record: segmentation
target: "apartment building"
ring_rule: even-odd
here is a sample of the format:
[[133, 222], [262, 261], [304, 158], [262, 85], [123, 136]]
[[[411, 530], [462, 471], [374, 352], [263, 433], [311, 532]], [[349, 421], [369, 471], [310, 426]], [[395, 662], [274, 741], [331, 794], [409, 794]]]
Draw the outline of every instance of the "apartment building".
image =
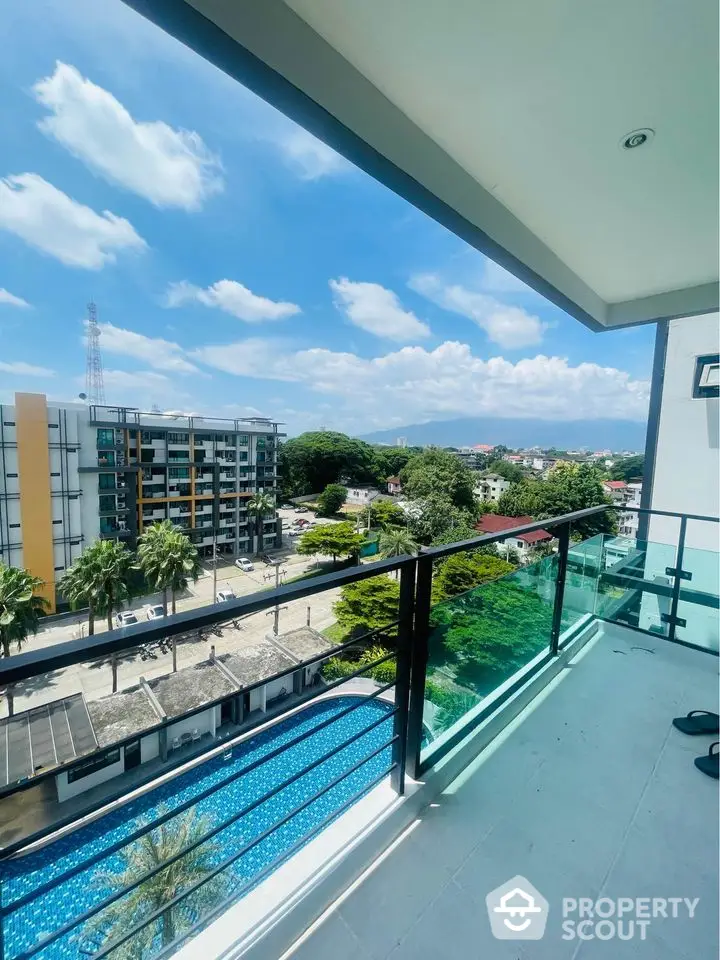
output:
[[497, 503], [504, 492], [510, 489], [511, 482], [498, 474], [491, 473], [485, 475], [480, 478], [475, 488], [475, 495], [483, 502], [490, 502]]
[[[278, 423], [268, 420], [229, 420], [148, 413], [125, 407], [49, 403], [42, 394], [16, 394], [14, 405], [0, 405], [0, 559], [7, 564], [26, 567], [47, 583], [43, 593], [51, 611], [56, 609], [56, 582], [87, 545], [99, 538], [122, 539], [132, 547], [138, 535], [150, 524], [167, 518], [185, 531], [202, 555], [244, 553], [254, 549], [255, 519], [247, 514], [246, 503], [256, 492], [274, 492], [277, 481]], [[262, 545], [268, 549], [277, 543], [278, 527], [275, 515], [263, 519]]]

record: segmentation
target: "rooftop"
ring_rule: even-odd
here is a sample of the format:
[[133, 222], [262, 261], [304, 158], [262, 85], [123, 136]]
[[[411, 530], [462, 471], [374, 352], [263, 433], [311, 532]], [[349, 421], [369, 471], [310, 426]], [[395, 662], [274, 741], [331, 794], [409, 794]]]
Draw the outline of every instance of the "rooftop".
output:
[[271, 641], [284, 652], [301, 662], [332, 649], [333, 645], [329, 640], [320, 633], [307, 625], [280, 635]]
[[296, 662], [268, 641], [263, 641], [245, 643], [232, 653], [216, 657], [232, 674], [237, 679], [239, 687], [245, 687], [293, 667]]
[[158, 724], [161, 718], [156, 713], [144, 689], [139, 685], [87, 703], [88, 712], [100, 747], [108, 746]]
[[[528, 516], [512, 517], [496, 514], [484, 514], [476, 525], [476, 529], [484, 533], [495, 533], [532, 523], [532, 518]], [[552, 539], [552, 535], [545, 530], [542, 529], [519, 535], [517, 539], [532, 543]]]
[[180, 716], [195, 708], [219, 699], [234, 692], [235, 688], [214, 662], [208, 660], [160, 678], [148, 680], [147, 684], [168, 717]]

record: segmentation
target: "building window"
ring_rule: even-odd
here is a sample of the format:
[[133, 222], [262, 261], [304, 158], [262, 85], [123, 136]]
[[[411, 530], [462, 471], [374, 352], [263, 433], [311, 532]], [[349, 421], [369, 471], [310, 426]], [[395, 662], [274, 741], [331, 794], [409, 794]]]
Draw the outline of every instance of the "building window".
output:
[[116, 498], [112, 495], [101, 495], [99, 498], [99, 509], [102, 513], [116, 510]]
[[113, 452], [101, 454], [98, 455], [98, 466], [115, 466], [115, 456]]
[[58, 525], [62, 524], [63, 521], [60, 519], [56, 519], [58, 520], [53, 520], [52, 523], [54, 525]]
[[265, 449], [266, 443], [265, 438], [263, 437], [258, 437], [257, 440], [256, 446], [258, 450]]
[[76, 765], [67, 771], [67, 777], [68, 783], [72, 783], [97, 771], [103, 768], [120, 762], [120, 748], [114, 748], [103, 753], [92, 756]]
[[114, 445], [115, 437], [115, 431], [111, 428], [98, 428], [97, 433], [97, 446], [100, 447]]
[[113, 489], [116, 485], [116, 476], [112, 473], [99, 473], [99, 489]]
[[50, 476], [53, 477], [58, 477], [60, 476], [60, 472], [51, 472]]
[[141, 462], [143, 463], [154, 462], [155, 451], [153, 450], [141, 450]]
[[55, 572], [59, 572], [64, 570], [64, 566], [60, 565], [62, 566], [55, 566], [54, 569]]
[[4, 420], [3, 425], [9, 427], [15, 427], [16, 423], [13, 421], [5, 421]]
[[53, 423], [49, 423], [48, 426], [49, 429], [57, 429], [59, 428], [59, 424]]
[[167, 438], [169, 443], [182, 444], [187, 444], [189, 441], [189, 436], [187, 433], [169, 432]]
[[190, 475], [190, 467], [168, 467], [168, 475], [170, 479], [189, 479]]
[[239, 435], [238, 439], [239, 445], [243, 446], [247, 446], [249, 443], [249, 436], [247, 435]]
[[15, 473], [8, 473], [5, 475], [9, 478], [17, 478], [19, 474]]
[[20, 527], [20, 523], [11, 523], [10, 525], [9, 523], [9, 528], [18, 528]]
[[189, 462], [190, 457], [188, 452], [178, 451], [168, 451], [168, 461], [174, 461]]

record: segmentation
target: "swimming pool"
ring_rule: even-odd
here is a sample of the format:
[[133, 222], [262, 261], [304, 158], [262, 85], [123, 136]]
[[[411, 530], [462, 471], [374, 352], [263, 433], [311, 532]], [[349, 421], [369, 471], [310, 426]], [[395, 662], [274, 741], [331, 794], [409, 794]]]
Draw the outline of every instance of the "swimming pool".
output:
[[[25, 857], [0, 863], [0, 892], [3, 909], [40, 890], [45, 892], [3, 918], [5, 960], [13, 960], [108, 896], [128, 880], [129, 853], [134, 867], [142, 856], [142, 873], [154, 864], [141, 840], [103, 857], [102, 853], [147, 823], [153, 844], [173, 843], [182, 831], [190, 828], [187, 814], [180, 813], [164, 827], [152, 830], [153, 819], [213, 787], [212, 793], [192, 806], [193, 816], [201, 819], [202, 832], [219, 827], [217, 836], [198, 850], [199, 864], [189, 864], [184, 874], [180, 869], [187, 857], [179, 861], [174, 877], [170, 866], [158, 876], [179, 892], [215, 865], [261, 836], [304, 802], [306, 806], [246, 852], [211, 883], [203, 885], [183, 906], [174, 907], [167, 926], [162, 916], [153, 921], [144, 940], [140, 935], [109, 957], [152, 957], [169, 937], [181, 935], [223, 898], [243, 895], [252, 880], [282, 862], [283, 856], [340, 810], [355, 795], [367, 789], [391, 768], [391, 748], [380, 749], [392, 736], [391, 704], [375, 699], [347, 696], [323, 699], [233, 747], [230, 760], [221, 755], [203, 763], [86, 826]], [[128, 894], [104, 911], [99, 920], [78, 926], [34, 955], [42, 960], [65, 960], [98, 952], [106, 938], [114, 939], [160, 904], [149, 882], [142, 896]], [[229, 783], [229, 778], [288, 743], [289, 747]], [[255, 801], [262, 801], [239, 820], [222, 828], [227, 819]], [[347, 745], [304, 775], [303, 769], [346, 741]], [[266, 801], [260, 800], [268, 791], [295, 776], [299, 777]], [[291, 741], [322, 724], [328, 724], [298, 744]], [[94, 863], [68, 878], [68, 871], [92, 859]], [[337, 783], [336, 779], [367, 757], [367, 761]], [[312, 799], [322, 787], [330, 787], [322, 796]], [[122, 917], [109, 932], [119, 913]]]

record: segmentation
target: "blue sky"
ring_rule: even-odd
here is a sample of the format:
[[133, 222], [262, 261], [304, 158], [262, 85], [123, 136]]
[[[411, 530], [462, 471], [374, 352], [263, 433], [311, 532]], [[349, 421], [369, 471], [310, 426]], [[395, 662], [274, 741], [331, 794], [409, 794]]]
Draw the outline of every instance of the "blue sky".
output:
[[37, 390], [68, 401], [84, 389], [83, 317], [88, 299], [97, 302], [108, 402], [226, 416], [267, 415], [287, 422], [289, 433], [323, 426], [357, 433], [461, 416], [538, 416], [549, 419], [611, 417], [641, 420], [645, 417], [654, 331], [652, 327], [595, 335], [316, 140], [269, 106], [119, 2], [31, 0], [7, 9], [0, 52], [0, 401], [9, 402], [15, 390]]

